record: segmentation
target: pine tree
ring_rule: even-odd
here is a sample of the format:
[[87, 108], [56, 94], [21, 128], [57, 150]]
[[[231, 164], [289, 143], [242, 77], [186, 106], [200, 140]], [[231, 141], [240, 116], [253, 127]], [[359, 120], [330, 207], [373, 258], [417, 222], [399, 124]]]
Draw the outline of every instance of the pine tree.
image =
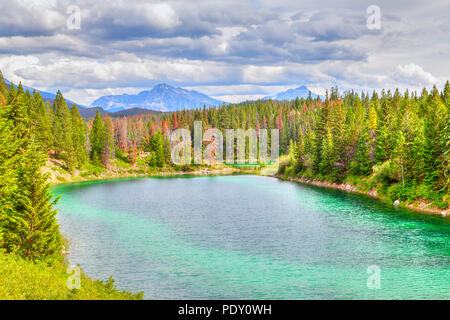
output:
[[[9, 212], [13, 210], [13, 203], [11, 196], [16, 192], [17, 188], [16, 180], [17, 180], [15, 168], [17, 167], [19, 161], [18, 156], [20, 148], [22, 144], [22, 139], [18, 139], [18, 138], [11, 120], [7, 120], [4, 116], [5, 110], [0, 110], [0, 234], [3, 228], [5, 215]], [[0, 247], [3, 246], [0, 239]]]
[[[57, 212], [52, 206], [57, 202], [51, 200], [52, 197], [49, 190], [50, 186], [47, 181], [47, 176], [41, 173], [41, 168], [45, 163], [46, 157], [34, 142], [29, 143], [25, 152], [21, 158], [21, 161], [17, 171], [17, 190], [13, 196], [14, 202], [13, 208], [5, 215], [4, 228], [3, 243], [8, 252], [13, 252], [21, 256], [33, 259], [48, 256], [60, 252], [61, 248], [61, 238], [58, 225], [55, 216]], [[33, 142], [33, 136], [29, 139]]]
[[76, 105], [73, 105], [71, 111], [70, 110], [71, 115], [72, 127], [72, 140], [73, 150], [75, 157], [77, 165], [82, 165], [87, 161], [86, 146], [86, 127]]
[[152, 153], [150, 158], [149, 163], [150, 166], [159, 167], [163, 167], [165, 163], [165, 158], [166, 158], [164, 150], [164, 140], [162, 135], [160, 131], [157, 131], [151, 138], [150, 146], [151, 152]]
[[72, 121], [70, 113], [66, 103], [60, 91], [58, 91], [55, 99], [53, 105], [53, 112], [52, 131], [54, 139], [54, 148], [56, 157], [58, 157], [65, 160], [67, 166], [70, 170], [74, 168], [75, 163], [75, 159], [73, 155], [72, 127]]
[[43, 100], [39, 93], [35, 92], [31, 99], [31, 103], [29, 111], [31, 122], [31, 126], [36, 138], [44, 149], [48, 151], [53, 145], [52, 125], [49, 113]]
[[110, 167], [110, 158], [114, 158], [114, 130], [113, 125], [111, 119], [107, 116], [105, 116], [104, 127], [104, 142], [102, 152], [102, 162], [105, 167], [108, 168]]
[[328, 129], [322, 143], [322, 149], [321, 147], [322, 152], [320, 166], [320, 172], [325, 175], [330, 174], [332, 170], [334, 164], [333, 143], [333, 139], [330, 128]]
[[96, 164], [100, 164], [101, 158], [103, 154], [103, 150], [105, 143], [105, 134], [104, 123], [98, 110], [95, 117], [93, 122], [92, 129], [90, 134], [91, 152], [91, 158], [92, 162]]
[[368, 136], [368, 129], [366, 126], [362, 131], [362, 132], [358, 140], [355, 155], [353, 160], [350, 166], [350, 172], [356, 175], [366, 176], [371, 173], [371, 169], [370, 156], [368, 144], [369, 141]]
[[405, 138], [402, 132], [399, 132], [399, 134], [397, 140], [397, 145], [395, 150], [394, 153], [398, 160], [400, 165], [401, 175], [402, 184], [403, 190], [405, 187], [405, 165], [407, 154], [407, 146]]

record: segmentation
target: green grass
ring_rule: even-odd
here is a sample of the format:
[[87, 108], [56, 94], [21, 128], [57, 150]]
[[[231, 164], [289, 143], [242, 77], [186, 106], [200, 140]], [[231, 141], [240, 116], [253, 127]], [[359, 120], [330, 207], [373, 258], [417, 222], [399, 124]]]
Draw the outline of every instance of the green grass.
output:
[[15, 300], [98, 300], [138, 300], [143, 298], [143, 293], [133, 294], [129, 292], [117, 290], [112, 278], [105, 282], [88, 278], [83, 272], [81, 275], [81, 285], [80, 289], [69, 289], [67, 286], [67, 281], [70, 274], [67, 273], [67, 266], [63, 261], [43, 262], [34, 262], [9, 254], [0, 253], [0, 300], [6, 300], [10, 299]]

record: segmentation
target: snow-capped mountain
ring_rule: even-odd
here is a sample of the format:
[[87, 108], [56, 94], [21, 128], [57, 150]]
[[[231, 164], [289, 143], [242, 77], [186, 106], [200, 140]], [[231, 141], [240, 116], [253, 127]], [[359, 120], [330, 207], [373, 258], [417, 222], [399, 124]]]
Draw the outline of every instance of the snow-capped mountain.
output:
[[149, 91], [143, 91], [135, 95], [124, 94], [120, 95], [111, 95], [101, 97], [92, 102], [91, 107], [100, 107], [109, 112], [113, 112], [135, 108], [140, 108], [158, 111], [173, 111], [187, 109], [201, 108], [204, 106], [221, 105], [223, 102], [210, 97], [197, 91], [174, 87], [167, 84], [158, 84]]
[[[310, 90], [305, 86], [301, 86], [299, 87], [294, 89], [290, 89], [272, 96], [268, 96], [264, 98], [266, 99], [281, 100], [295, 100], [298, 96], [299, 100], [301, 98], [308, 98]], [[319, 95], [315, 93], [311, 92], [311, 96], [313, 99], [319, 96], [323, 99], [323, 96]]]

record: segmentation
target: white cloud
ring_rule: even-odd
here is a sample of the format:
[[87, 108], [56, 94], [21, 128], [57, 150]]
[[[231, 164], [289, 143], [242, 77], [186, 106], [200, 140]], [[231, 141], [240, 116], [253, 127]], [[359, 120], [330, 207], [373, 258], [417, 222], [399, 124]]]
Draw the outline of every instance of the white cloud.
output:
[[87, 105], [99, 95], [126, 92], [134, 93], [160, 82], [164, 82], [193, 89], [231, 101], [269, 95], [303, 85], [323, 94], [325, 88], [336, 85], [343, 89], [370, 90], [383, 88], [429, 87], [434, 84], [441, 86], [450, 74], [448, 30], [449, 22], [445, 1], [431, 0], [426, 6], [415, 0], [408, 6], [400, 5], [392, 1], [380, 0], [383, 21], [381, 31], [373, 33], [365, 28], [366, 6], [362, 3], [343, 4], [328, 0], [283, 1], [275, 3], [266, 1], [229, 0], [217, 3], [198, 1], [182, 1], [146, 2], [138, 0], [112, 0], [106, 3], [76, 0], [82, 12], [82, 30], [73, 33], [65, 27], [66, 9], [73, 0], [11, 0], [0, 4], [0, 46], [0, 68], [8, 79], [48, 91], [62, 90], [70, 99]]
[[446, 79], [439, 79], [433, 76], [430, 72], [426, 72], [421, 66], [411, 63], [412, 64], [398, 65], [395, 69], [393, 75], [393, 79], [402, 83], [409, 84], [415, 86], [424, 86], [428, 87], [436, 84], [440, 85]]

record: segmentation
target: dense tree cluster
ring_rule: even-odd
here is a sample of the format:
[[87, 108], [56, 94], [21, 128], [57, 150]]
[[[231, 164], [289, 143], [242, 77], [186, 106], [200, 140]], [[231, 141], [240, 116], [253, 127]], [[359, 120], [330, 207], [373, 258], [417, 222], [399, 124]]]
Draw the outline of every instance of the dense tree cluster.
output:
[[[381, 91], [381, 95], [350, 92], [340, 93], [334, 87], [323, 101], [319, 98], [297, 99], [293, 101], [281, 101], [263, 100], [199, 109], [157, 114], [148, 114], [114, 118], [97, 113], [93, 119], [83, 119], [75, 105], [69, 108], [60, 91], [52, 102], [44, 101], [39, 93], [24, 92], [22, 86], [7, 86], [0, 73], [0, 245], [6, 250], [30, 257], [49, 255], [60, 250], [61, 242], [46, 178], [41, 169], [48, 157], [58, 159], [70, 172], [88, 166], [110, 168], [115, 160], [160, 169], [171, 165], [169, 136], [173, 129], [182, 128], [188, 129], [194, 138], [194, 121], [201, 121], [203, 129], [254, 129], [259, 137], [261, 129], [280, 129], [280, 153], [289, 155], [290, 163], [281, 166], [280, 172], [287, 175], [337, 182], [350, 182], [368, 190], [374, 189], [392, 199], [409, 200], [427, 200], [442, 208], [446, 208], [449, 202], [450, 146], [450, 121], [449, 117], [450, 87], [448, 81], [441, 93], [435, 87], [429, 92], [424, 89], [421, 93]], [[224, 151], [227, 142], [224, 134]]]
[[445, 209], [448, 205], [449, 183], [449, 103], [450, 87], [448, 82], [441, 93], [434, 87], [430, 93], [424, 89], [420, 95], [407, 92], [401, 94], [397, 89], [394, 93], [382, 91], [380, 97], [374, 92], [370, 98], [367, 94], [358, 95], [350, 91], [338, 98], [335, 91], [331, 93], [332, 99], [305, 105], [301, 109], [294, 108], [300, 115], [296, 124], [297, 136], [291, 150], [294, 160], [287, 172], [290, 175], [304, 176], [338, 182], [353, 180], [366, 184], [366, 189], [375, 188], [392, 199], [409, 200], [424, 199], [433, 201], [435, 205]]
[[0, 247], [7, 251], [32, 259], [60, 254], [62, 243], [58, 225], [55, 217], [56, 212], [53, 208], [54, 201], [52, 201], [46, 176], [41, 170], [45, 163], [47, 158], [36, 135], [40, 131], [37, 127], [43, 125], [45, 120], [36, 116], [36, 109], [32, 110], [30, 106], [36, 101], [30, 94], [25, 94], [21, 85], [16, 88], [11, 86], [10, 92], [6, 92], [3, 78], [0, 73], [0, 88], [3, 96], [8, 95], [0, 110]]

